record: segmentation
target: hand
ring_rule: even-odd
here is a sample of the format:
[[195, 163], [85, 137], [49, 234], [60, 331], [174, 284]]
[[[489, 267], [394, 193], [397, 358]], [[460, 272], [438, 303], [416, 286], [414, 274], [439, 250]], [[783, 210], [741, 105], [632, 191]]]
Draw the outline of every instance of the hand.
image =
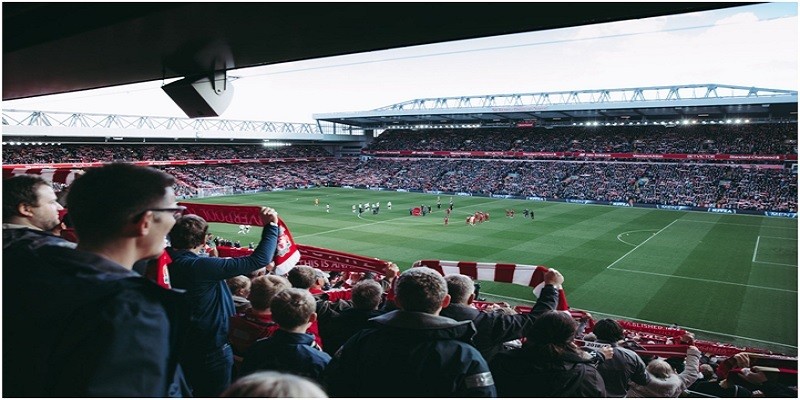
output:
[[746, 353], [739, 353], [733, 356], [733, 357], [736, 363], [736, 366], [740, 368], [745, 368], [750, 366], [749, 355]]
[[260, 214], [262, 221], [265, 226], [271, 223], [278, 224], [278, 213], [274, 209], [267, 207], [262, 207]]
[[389, 265], [385, 267], [384, 272], [385, 278], [389, 280], [393, 279], [396, 276], [400, 274], [399, 267], [394, 263], [389, 263]]
[[690, 345], [694, 345], [694, 334], [689, 332], [688, 332], [683, 335], [679, 338], [680, 343], [688, 344]]
[[561, 273], [554, 269], [550, 269], [545, 273], [544, 280], [545, 284], [548, 284], [556, 286], [562, 285], [564, 281], [564, 277]]

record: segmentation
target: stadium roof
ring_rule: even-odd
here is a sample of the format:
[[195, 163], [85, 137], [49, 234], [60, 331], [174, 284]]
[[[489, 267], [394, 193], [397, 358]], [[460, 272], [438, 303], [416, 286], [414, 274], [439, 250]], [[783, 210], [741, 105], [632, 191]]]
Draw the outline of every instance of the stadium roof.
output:
[[650, 2], [628, 3], [241, 3], [19, 3], [3, 2], [3, 100], [7, 100], [195, 75], [209, 75], [211, 70], [225, 70], [408, 46], [591, 24], [740, 6], [754, 3], [672, 3]]
[[733, 118], [745, 118], [755, 120], [797, 120], [797, 91], [713, 84], [571, 91], [557, 92], [470, 96], [416, 99], [369, 111], [314, 114], [316, 120], [360, 127], [364, 129], [498, 126], [531, 125], [568, 125], [586, 123], [616, 123], [677, 121], [685, 119], [714, 120]]

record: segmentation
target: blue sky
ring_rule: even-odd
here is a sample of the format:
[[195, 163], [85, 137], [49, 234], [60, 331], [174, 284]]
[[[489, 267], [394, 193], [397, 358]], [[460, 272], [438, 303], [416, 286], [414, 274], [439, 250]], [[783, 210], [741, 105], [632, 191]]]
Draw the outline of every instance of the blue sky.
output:
[[[321, 113], [368, 110], [416, 98], [519, 93], [704, 83], [712, 83], [795, 90], [798, 86], [798, 37], [797, 2], [763, 4], [713, 11], [643, 19], [411, 47], [230, 71], [229, 75], [236, 76], [234, 99], [221, 118], [289, 122], [313, 122], [312, 114]], [[159, 88], [164, 82], [159, 81], [134, 85], [4, 102], [3, 109], [13, 109], [185, 117], [183, 113]]]

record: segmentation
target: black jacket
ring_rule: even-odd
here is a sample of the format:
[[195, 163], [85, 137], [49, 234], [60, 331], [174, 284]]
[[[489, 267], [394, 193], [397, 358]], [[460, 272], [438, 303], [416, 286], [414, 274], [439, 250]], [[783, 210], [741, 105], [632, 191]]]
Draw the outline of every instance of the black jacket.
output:
[[384, 313], [377, 310], [367, 310], [351, 308], [343, 311], [336, 316], [332, 317], [324, 330], [320, 327], [325, 350], [329, 355], [334, 355], [339, 348], [351, 337], [362, 330], [374, 326], [370, 319], [379, 316]]
[[328, 392], [333, 397], [495, 397], [496, 393], [491, 374], [485, 361], [478, 351], [468, 343], [475, 331], [471, 321], [458, 322], [448, 318], [422, 313], [398, 310], [372, 319], [378, 328], [362, 330], [345, 343], [327, 368], [325, 380]]
[[616, 345], [616, 343], [605, 343], [612, 346], [614, 351], [612, 358], [604, 361], [597, 368], [604, 381], [608, 397], [626, 397], [629, 386], [629, 380], [643, 386], [647, 385], [650, 379], [650, 375], [646, 371], [646, 367], [642, 359], [633, 351]]
[[552, 285], [544, 285], [535, 305], [529, 314], [509, 315], [497, 312], [482, 312], [468, 305], [456, 304], [451, 304], [441, 311], [440, 315], [459, 321], [472, 321], [476, 328], [477, 332], [473, 340], [475, 346], [488, 362], [502, 349], [502, 344], [506, 342], [524, 337], [530, 329], [537, 317], [546, 311], [554, 310], [558, 303], [558, 290]]
[[3, 257], [3, 395], [9, 397], [159, 397], [188, 395], [177, 360], [178, 339], [190, 316], [181, 293], [162, 288], [133, 272], [109, 260], [93, 254], [55, 245], [36, 246], [17, 245], [4, 249]]
[[596, 359], [586, 360], [573, 353], [564, 354], [554, 365], [545, 363], [541, 358], [535, 356], [526, 346], [522, 348], [498, 353], [491, 363], [490, 367], [495, 380], [499, 397], [606, 397], [606, 392], [603, 380], [593, 363]]

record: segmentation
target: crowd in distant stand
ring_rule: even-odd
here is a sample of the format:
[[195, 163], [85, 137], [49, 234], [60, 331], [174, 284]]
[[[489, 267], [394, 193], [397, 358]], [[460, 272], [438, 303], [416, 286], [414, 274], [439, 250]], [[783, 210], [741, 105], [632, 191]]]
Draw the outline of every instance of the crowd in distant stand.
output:
[[309, 157], [331, 157], [332, 155], [319, 146], [293, 146], [277, 148], [267, 148], [257, 144], [217, 145], [142, 145], [100, 143], [93, 145], [79, 145], [73, 144], [51, 145], [47, 146], [35, 145], [4, 146], [2, 160], [4, 164], [20, 164], [64, 162], [101, 162], [122, 161], [126, 162], [154, 160], [187, 160], [232, 159], [286, 158]]
[[561, 127], [552, 129], [532, 128], [520, 128], [429, 130], [390, 130], [385, 132], [370, 145], [368, 150], [381, 150], [476, 151], [574, 152], [592, 152], [720, 154], [797, 154], [797, 124], [744, 124], [740, 125], [693, 125], [668, 128], [664, 126]]
[[[499, 161], [456, 159], [371, 159], [341, 158], [322, 162], [298, 162], [294, 163], [172, 166], [160, 167], [176, 178], [175, 193], [180, 197], [194, 197], [202, 188], [229, 187], [236, 193], [319, 186], [383, 187], [387, 189], [432, 190], [490, 195], [494, 194], [703, 207], [716, 207], [749, 210], [797, 211], [797, 175], [781, 166], [763, 164], [759, 167], [695, 162], [648, 163], [644, 162], [530, 161]], [[625, 127], [571, 127], [552, 129], [438, 130], [428, 131], [389, 130], [377, 138], [368, 149], [565, 151], [671, 153], [797, 154], [797, 127], [793, 124], [746, 124], [742, 125], [696, 125], [668, 128], [661, 126]], [[32, 163], [157, 160], [285, 158], [331, 156], [323, 148], [310, 146], [298, 146], [270, 149], [255, 145], [124, 146], [114, 145], [65, 145], [61, 146], [5, 146], [3, 153], [3, 163]]]
[[683, 163], [678, 164], [563, 162], [552, 161], [532, 162], [500, 162], [469, 160], [417, 160], [371, 159], [367, 161], [349, 160], [298, 163], [176, 167], [167, 169], [181, 182], [177, 193], [192, 193], [192, 187], [232, 186], [237, 191], [304, 187], [308, 185], [327, 186], [382, 187], [387, 189], [434, 190], [449, 192], [465, 192], [484, 195], [499, 194], [516, 196], [627, 202], [704, 207], [715, 207], [752, 210], [797, 211], [797, 176], [787, 169], [750, 168], [738, 166]]

